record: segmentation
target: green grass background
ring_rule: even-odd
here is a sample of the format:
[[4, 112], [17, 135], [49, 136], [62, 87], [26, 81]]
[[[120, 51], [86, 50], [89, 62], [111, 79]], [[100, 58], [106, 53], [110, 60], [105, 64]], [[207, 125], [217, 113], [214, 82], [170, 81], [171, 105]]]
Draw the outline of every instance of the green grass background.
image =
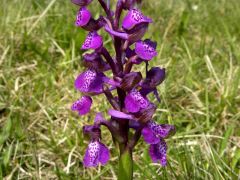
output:
[[[74, 89], [74, 78], [82, 71], [80, 47], [86, 35], [84, 31], [74, 26], [74, 22], [77, 8], [67, 0], [1, 0], [0, 11], [0, 154], [0, 179], [116, 179], [117, 173], [118, 153], [107, 130], [103, 128], [103, 141], [111, 148], [111, 159], [107, 166], [94, 169], [84, 169], [81, 163], [88, 140], [84, 140], [81, 129], [83, 125], [92, 122], [95, 112], [106, 111], [109, 105], [103, 96], [95, 97], [91, 113], [84, 117], [78, 117], [76, 113], [70, 111], [71, 103], [81, 95]], [[177, 134], [168, 140], [169, 147], [168, 166], [164, 169], [158, 164], [153, 164], [148, 155], [148, 146], [141, 140], [134, 151], [134, 179], [238, 179], [240, 166], [240, 23], [240, 0], [143, 0], [142, 8], [145, 14], [152, 17], [154, 21], [145, 37], [155, 39], [158, 43], [158, 56], [149, 64], [167, 68], [167, 79], [159, 89], [162, 101], [159, 105], [154, 119], [160, 123], [170, 123], [175, 125], [177, 129]], [[90, 6], [95, 17], [99, 16], [101, 10], [96, 1]], [[112, 49], [111, 40], [105, 33], [104, 38], [106, 47]]]

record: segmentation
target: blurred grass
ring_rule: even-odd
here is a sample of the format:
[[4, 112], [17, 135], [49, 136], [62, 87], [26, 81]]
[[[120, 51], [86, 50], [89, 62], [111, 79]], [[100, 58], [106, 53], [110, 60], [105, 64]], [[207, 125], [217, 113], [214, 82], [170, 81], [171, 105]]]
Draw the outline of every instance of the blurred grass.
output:
[[[73, 87], [74, 79], [82, 69], [80, 64], [81, 56], [79, 49], [85, 37], [85, 32], [74, 26], [74, 20], [77, 8], [68, 1], [62, 0], [45, 0], [41, 1], [27, 0], [2, 0], [0, 8], [0, 150], [0, 179], [115, 179], [117, 172], [117, 152], [114, 147], [109, 133], [104, 129], [103, 138], [111, 149], [112, 157], [110, 162], [107, 166], [94, 169], [84, 169], [81, 162], [88, 141], [82, 139], [81, 126], [92, 120], [95, 112], [107, 110], [108, 105], [102, 96], [94, 98], [94, 106], [89, 116], [80, 118], [69, 110], [72, 102], [81, 95]], [[143, 3], [144, 13], [152, 17], [154, 21], [145, 37], [152, 38], [158, 42], [159, 56], [150, 64], [167, 68], [168, 77], [160, 88], [162, 103], [158, 105], [157, 113], [154, 118], [159, 122], [166, 122], [177, 125], [177, 134], [169, 140], [169, 165], [164, 169], [158, 164], [153, 164], [148, 156], [148, 147], [141, 141], [134, 152], [135, 172], [134, 179], [238, 179], [240, 166], [240, 50], [240, 4], [238, 0], [191, 0], [168, 1], [160, 0], [156, 1], [150, 0]], [[90, 10], [99, 13], [100, 9], [95, 1]], [[105, 36], [106, 46], [110, 47], [109, 37]]]

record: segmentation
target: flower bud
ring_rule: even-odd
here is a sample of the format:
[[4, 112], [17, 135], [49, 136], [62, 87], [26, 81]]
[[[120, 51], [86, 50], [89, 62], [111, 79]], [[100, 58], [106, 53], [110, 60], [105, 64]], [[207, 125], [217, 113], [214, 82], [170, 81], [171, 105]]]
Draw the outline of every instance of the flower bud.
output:
[[94, 52], [90, 54], [85, 54], [83, 57], [83, 65], [86, 67], [94, 69], [99, 72], [103, 72], [109, 70], [110, 68], [109, 64], [104, 61], [98, 53]]
[[126, 74], [123, 78], [121, 83], [120, 86], [123, 90], [128, 91], [132, 90], [141, 80], [142, 78], [142, 76], [140, 72], [133, 72]]
[[88, 31], [97, 31], [103, 27], [106, 23], [103, 17], [101, 15], [100, 18], [96, 20], [92, 18], [91, 18], [87, 24], [81, 27], [84, 29]]
[[165, 77], [165, 70], [164, 68], [162, 69], [158, 67], [154, 67], [150, 69], [151, 70], [147, 72], [147, 75], [146, 82], [148, 82], [148, 86], [150, 86], [150, 87], [154, 88], [159, 85], [164, 81]]
[[146, 123], [152, 119], [152, 117], [154, 114], [156, 110], [156, 106], [152, 103], [148, 103], [150, 104], [145, 108], [143, 108], [138, 112], [134, 114], [137, 119], [140, 123], [144, 123], [142, 124]]
[[92, 0], [71, 0], [71, 2], [79, 6], [86, 6], [92, 2]]
[[123, 8], [126, 9], [132, 9], [133, 8], [136, 1], [137, 0], [122, 0], [123, 4]]
[[83, 126], [83, 134], [92, 139], [100, 139], [101, 137], [101, 130], [99, 126], [95, 125], [85, 125], [87, 126]]

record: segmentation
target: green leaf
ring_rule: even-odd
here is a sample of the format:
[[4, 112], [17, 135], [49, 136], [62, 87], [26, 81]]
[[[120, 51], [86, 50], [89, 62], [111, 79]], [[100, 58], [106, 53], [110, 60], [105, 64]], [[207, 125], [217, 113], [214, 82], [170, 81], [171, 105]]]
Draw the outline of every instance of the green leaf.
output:
[[238, 162], [240, 163], [240, 149], [237, 149], [235, 154], [232, 160], [231, 165], [232, 169], [235, 169]]
[[232, 126], [230, 126], [227, 130], [224, 135], [224, 139], [221, 141], [221, 143], [219, 151], [220, 156], [223, 156], [224, 153], [228, 144], [229, 139], [230, 137], [233, 133], [234, 127]]
[[121, 154], [119, 160], [118, 180], [132, 180], [133, 176], [133, 167], [132, 152], [128, 150], [127, 150]]
[[9, 163], [12, 151], [13, 144], [12, 144], [4, 151], [3, 156], [3, 164], [6, 168], [9, 164]]
[[4, 144], [4, 143], [8, 138], [10, 135], [12, 126], [12, 122], [10, 118], [9, 117], [5, 124], [3, 128], [2, 127], [3, 130], [0, 135], [0, 146]]

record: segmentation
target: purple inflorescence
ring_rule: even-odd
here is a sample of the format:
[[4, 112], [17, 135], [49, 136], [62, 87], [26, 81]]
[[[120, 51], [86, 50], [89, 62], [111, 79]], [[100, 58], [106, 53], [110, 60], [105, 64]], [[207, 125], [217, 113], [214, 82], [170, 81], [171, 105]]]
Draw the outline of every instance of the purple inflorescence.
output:
[[[157, 43], [148, 39], [142, 39], [146, 32], [150, 23], [152, 23], [152, 19], [144, 15], [137, 6], [142, 0], [118, 0], [115, 11], [110, 10], [110, 0], [97, 0], [105, 12], [106, 16], [100, 16], [96, 21], [93, 17], [88, 7], [93, 0], [70, 0], [80, 7], [76, 17], [75, 25], [88, 31], [85, 39], [80, 49], [88, 52], [84, 53], [82, 63], [87, 68], [75, 79], [75, 88], [84, 95], [73, 104], [71, 109], [78, 112], [79, 115], [84, 115], [95, 110], [91, 106], [95, 95], [104, 94], [111, 107], [108, 112], [110, 119], [106, 120], [101, 112], [96, 112], [96, 116], [93, 125], [87, 125], [83, 127], [83, 134], [90, 136], [90, 140], [83, 161], [84, 167], [95, 167], [99, 165], [104, 165], [110, 160], [110, 152], [106, 145], [102, 144], [101, 129], [102, 126], [106, 126], [111, 133], [115, 141], [123, 147], [132, 151], [141, 136], [149, 146], [149, 154], [153, 162], [159, 163], [164, 167], [167, 163], [167, 145], [165, 139], [175, 133], [175, 126], [167, 124], [157, 124], [153, 119], [157, 106], [149, 100], [148, 94], [153, 94], [160, 103], [160, 99], [157, 88], [165, 79], [166, 73], [165, 68], [153, 67], [148, 70], [148, 65], [149, 61], [157, 57]], [[98, 31], [102, 29], [109, 34], [112, 39], [115, 55], [110, 53], [103, 43], [103, 37]], [[141, 65], [146, 65], [145, 72], [134, 71], [132, 66]], [[129, 136], [131, 127], [135, 132], [134, 136]], [[123, 11], [127, 11], [125, 17], [121, 17]]]

